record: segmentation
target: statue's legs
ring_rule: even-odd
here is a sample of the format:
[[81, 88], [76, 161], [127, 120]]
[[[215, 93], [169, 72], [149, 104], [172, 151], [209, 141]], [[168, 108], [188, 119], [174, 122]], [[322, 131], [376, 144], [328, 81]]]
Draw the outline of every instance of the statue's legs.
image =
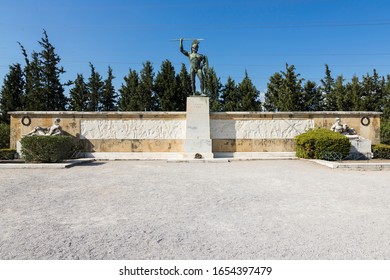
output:
[[191, 82], [191, 86], [193, 95], [197, 94], [196, 93], [195, 77], [196, 73], [194, 70], [191, 70], [190, 72]]
[[203, 74], [202, 70], [198, 70], [197, 73], [197, 75], [199, 79], [200, 85], [201, 94], [203, 97], [204, 93], [204, 81]]

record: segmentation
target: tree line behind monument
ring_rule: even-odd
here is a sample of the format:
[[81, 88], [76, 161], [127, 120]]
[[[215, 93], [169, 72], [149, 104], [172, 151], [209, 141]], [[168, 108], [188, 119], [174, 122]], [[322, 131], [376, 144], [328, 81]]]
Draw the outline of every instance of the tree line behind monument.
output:
[[[190, 75], [183, 63], [178, 73], [169, 60], [163, 61], [157, 75], [151, 62], [147, 61], [139, 72], [131, 69], [124, 78], [120, 88], [116, 90], [113, 84], [114, 77], [113, 70], [109, 66], [105, 80], [90, 62], [90, 77], [85, 77], [81, 74], [77, 74], [76, 79], [65, 84], [61, 84], [61, 74], [65, 73], [64, 69], [59, 65], [61, 60], [45, 31], [39, 43], [42, 48], [40, 52], [34, 52], [29, 56], [23, 46], [19, 44], [25, 59], [25, 67], [18, 63], [9, 66], [9, 72], [5, 77], [0, 93], [1, 122], [9, 123], [8, 111], [58, 111], [62, 110], [91, 111], [185, 111], [186, 97], [192, 95]], [[212, 66], [205, 71], [205, 93], [210, 99], [210, 110], [215, 112], [226, 111], [382, 111], [382, 127], [390, 140], [390, 75], [380, 76], [374, 69], [372, 74], [367, 74], [360, 79], [355, 75], [351, 81], [346, 81], [342, 76], [332, 77], [330, 68], [325, 64], [325, 74], [319, 85], [312, 81], [301, 78], [294, 65], [286, 65], [285, 69], [272, 75], [267, 84], [267, 88], [261, 101], [259, 92], [253, 84], [247, 72], [241, 82], [237, 82], [229, 76], [224, 85]], [[64, 91], [69, 88], [68, 94]]]

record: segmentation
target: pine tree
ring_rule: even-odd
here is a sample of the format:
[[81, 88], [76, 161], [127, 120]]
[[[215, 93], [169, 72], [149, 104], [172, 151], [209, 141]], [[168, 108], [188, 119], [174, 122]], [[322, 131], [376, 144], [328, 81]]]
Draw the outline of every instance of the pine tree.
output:
[[140, 109], [138, 105], [138, 97], [139, 81], [139, 77], [137, 71], [133, 70], [130, 69], [128, 75], [124, 78], [124, 82], [119, 90], [120, 94], [118, 105], [119, 105], [119, 110], [122, 111], [139, 111]]
[[[384, 85], [384, 89], [382, 101], [383, 107], [383, 114], [381, 117], [381, 122], [382, 120], [385, 122], [390, 122], [390, 75], [387, 75]], [[386, 126], [390, 127], [390, 123]], [[390, 138], [389, 136], [389, 140], [390, 142]]]
[[98, 72], [96, 72], [95, 68], [92, 63], [90, 63], [91, 73], [91, 74], [88, 80], [87, 86], [88, 90], [88, 94], [87, 111], [98, 111], [100, 108], [100, 102], [104, 83], [101, 76]]
[[191, 86], [191, 79], [184, 64], [182, 64], [180, 73], [176, 76], [176, 78], [177, 92], [176, 90], [177, 95], [175, 98], [176, 102], [177, 100], [176, 109], [178, 111], [185, 111], [186, 109], [186, 101], [187, 97], [191, 95], [192, 91]]
[[301, 111], [318, 111], [322, 110], [322, 95], [316, 83], [309, 80], [304, 84], [303, 91], [301, 106]]
[[157, 74], [155, 82], [155, 91], [158, 98], [159, 105], [159, 109], [163, 111], [171, 111], [176, 110], [177, 106], [179, 102], [176, 98], [177, 98], [177, 92], [178, 88], [176, 83], [175, 72], [174, 68], [172, 64], [169, 60], [166, 60], [162, 63], [160, 72]]
[[82, 74], [77, 74], [77, 78], [74, 82], [74, 86], [70, 91], [70, 109], [74, 111], [86, 111], [87, 107], [88, 96], [89, 94], [87, 86], [84, 80], [84, 78]]
[[23, 109], [23, 102], [22, 104], [23, 96], [24, 82], [23, 75], [22, 66], [18, 63], [9, 67], [9, 73], [5, 76], [2, 87], [0, 93], [0, 105], [1, 117], [0, 122], [10, 123], [10, 118], [8, 114], [9, 111], [15, 111]]
[[117, 110], [116, 103], [117, 94], [113, 85], [113, 81], [114, 77], [112, 71], [112, 69], [109, 65], [108, 69], [107, 78], [104, 82], [103, 88], [102, 89], [101, 102], [100, 107], [101, 111], [113, 111]]
[[334, 93], [334, 88], [335, 82], [332, 76], [331, 77], [331, 72], [328, 65], [326, 63], [325, 65], [325, 75], [324, 79], [321, 79], [322, 89], [324, 97], [324, 109], [328, 111], [336, 111], [337, 109], [337, 97], [335, 91]]
[[26, 64], [24, 68], [25, 81], [25, 85], [24, 94], [25, 98], [24, 102], [25, 110], [30, 111], [43, 111], [47, 110], [46, 103], [46, 98], [42, 93], [43, 91], [42, 76], [40, 64], [39, 55], [37, 52], [33, 51], [31, 55], [31, 62], [24, 47], [19, 43], [22, 50], [23, 55], [25, 59]]
[[335, 110], [342, 111], [351, 111], [353, 107], [353, 101], [351, 97], [352, 93], [352, 92], [346, 90], [346, 88], [344, 85], [344, 79], [342, 75], [341, 75], [336, 78], [336, 79], [333, 90], [336, 101], [336, 106]]
[[264, 103], [263, 105], [266, 111], [280, 111], [280, 105], [279, 107], [280, 99], [280, 95], [282, 91], [283, 83], [283, 78], [281, 74], [277, 72], [272, 76], [271, 76], [268, 84], [267, 85], [267, 89], [265, 93]]
[[204, 78], [205, 82], [205, 93], [210, 99], [210, 111], [213, 112], [217, 112], [221, 111], [221, 104], [220, 97], [222, 88], [222, 84], [215, 71], [213, 67], [209, 67], [205, 72]]
[[64, 94], [64, 88], [60, 81], [60, 75], [65, 73], [63, 67], [58, 65], [61, 60], [59, 56], [55, 53], [55, 48], [49, 41], [48, 35], [44, 29], [43, 37], [39, 43], [43, 49], [39, 54], [40, 62], [40, 66], [42, 73], [42, 94], [45, 96], [46, 110], [65, 110], [68, 102], [68, 100]]
[[237, 86], [238, 93], [241, 98], [241, 111], [261, 111], [261, 103], [259, 100], [259, 92], [253, 84], [251, 80], [248, 75], [247, 71], [245, 71], [245, 75], [241, 83]]
[[222, 97], [221, 95], [222, 103], [222, 111], [239, 111], [241, 110], [241, 106], [240, 101], [238, 90], [234, 80], [229, 76], [226, 83], [223, 88], [222, 91]]
[[362, 85], [362, 100], [363, 110], [368, 111], [382, 111], [383, 109], [382, 103], [383, 95], [383, 90], [385, 83], [384, 78], [379, 76], [375, 68], [373, 71], [373, 75], [371, 77], [368, 73], [366, 76], [363, 76]]
[[139, 104], [138, 106], [139, 110], [150, 111], [151, 111], [155, 110], [157, 105], [153, 87], [154, 87], [154, 72], [153, 67], [150, 61], [147, 61], [147, 62], [143, 64], [143, 68], [140, 72], [140, 76], [139, 87], [138, 92], [139, 96], [138, 100]]
[[345, 87], [346, 97], [347, 98], [351, 101], [351, 110], [354, 111], [359, 111], [363, 110], [363, 107], [361, 98], [362, 92], [362, 88], [359, 80], [357, 76], [353, 76], [351, 82], [347, 83]]
[[303, 79], [299, 79], [300, 74], [295, 74], [295, 66], [286, 64], [286, 72], [281, 72], [284, 77], [283, 82], [282, 91], [280, 97], [279, 103], [280, 111], [301, 111], [302, 88], [301, 84], [302, 84]]
[[42, 48], [41, 52], [32, 52], [30, 60], [24, 47], [19, 43], [26, 62], [26, 65], [24, 69], [25, 79], [25, 110], [38, 111], [65, 110], [69, 101], [64, 94], [64, 88], [60, 81], [60, 75], [65, 73], [63, 67], [59, 66], [61, 59], [55, 52], [55, 48], [50, 42], [45, 29], [43, 33], [43, 38], [38, 42]]

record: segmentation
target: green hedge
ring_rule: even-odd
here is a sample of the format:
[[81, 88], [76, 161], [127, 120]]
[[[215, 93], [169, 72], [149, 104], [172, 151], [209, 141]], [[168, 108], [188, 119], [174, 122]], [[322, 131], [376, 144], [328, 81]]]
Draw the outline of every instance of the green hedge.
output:
[[11, 160], [15, 158], [15, 156], [16, 150], [14, 149], [0, 149], [0, 159], [3, 160]]
[[74, 142], [72, 138], [67, 136], [28, 136], [21, 139], [22, 151], [22, 155], [26, 162], [43, 162], [48, 163], [53, 162], [60, 162], [71, 157], [74, 150]]
[[374, 158], [385, 159], [390, 159], [390, 145], [383, 144], [380, 144], [376, 145], [372, 145], [372, 151]]
[[4, 123], [0, 123], [0, 149], [5, 149], [9, 148], [10, 144], [10, 127], [8, 124]]
[[381, 122], [380, 135], [381, 143], [384, 144], [390, 145], [390, 121], [383, 121]]
[[335, 160], [340, 160], [346, 158], [349, 154], [351, 144], [348, 138], [341, 134], [330, 130], [325, 128], [318, 128], [320, 129], [315, 129], [297, 136], [295, 137], [296, 141], [296, 153], [297, 157], [302, 158], [314, 159]]

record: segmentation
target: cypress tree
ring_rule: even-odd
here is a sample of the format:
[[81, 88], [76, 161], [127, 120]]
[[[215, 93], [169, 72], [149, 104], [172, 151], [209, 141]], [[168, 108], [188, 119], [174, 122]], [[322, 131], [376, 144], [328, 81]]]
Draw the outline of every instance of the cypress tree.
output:
[[156, 77], [155, 84], [155, 91], [158, 98], [159, 110], [164, 111], [172, 111], [177, 108], [178, 100], [176, 100], [178, 87], [177, 87], [174, 68], [172, 64], [169, 60], [164, 60], [161, 66], [161, 70], [158, 73]]
[[321, 79], [322, 89], [324, 96], [324, 109], [328, 111], [333, 111], [337, 110], [337, 96], [335, 91], [334, 90], [335, 82], [332, 76], [331, 77], [331, 72], [328, 65], [326, 63], [325, 66], [325, 75], [324, 79]]
[[153, 67], [150, 61], [148, 61], [142, 65], [144, 66], [140, 72], [139, 90], [138, 88], [139, 97], [138, 100], [139, 104], [138, 106], [139, 110], [152, 111], [156, 109], [156, 98], [154, 94], [154, 88], [153, 90], [154, 76]]
[[70, 91], [70, 109], [74, 111], [85, 111], [87, 108], [88, 95], [89, 95], [88, 89], [83, 76], [82, 74], [77, 74], [77, 78], [74, 82], [74, 86]]
[[205, 72], [204, 78], [205, 80], [205, 93], [210, 99], [210, 111], [213, 112], [217, 112], [221, 111], [221, 104], [220, 97], [222, 88], [222, 84], [220, 80], [217, 76], [215, 71], [213, 67], [209, 67]]
[[346, 98], [350, 99], [352, 107], [351, 108], [352, 111], [359, 111], [363, 110], [363, 107], [361, 98], [362, 92], [362, 88], [359, 80], [357, 76], [355, 74], [352, 78], [351, 82], [347, 83], [346, 87], [345, 85]]
[[309, 80], [305, 84], [303, 88], [303, 93], [301, 107], [300, 111], [318, 111], [322, 110], [322, 95], [316, 83]]
[[88, 80], [87, 86], [88, 90], [88, 94], [87, 111], [98, 111], [100, 108], [100, 102], [104, 83], [101, 76], [98, 72], [96, 72], [95, 68], [92, 63], [90, 63], [91, 73], [91, 74]]
[[46, 98], [42, 93], [43, 91], [42, 76], [39, 58], [39, 54], [34, 51], [31, 56], [31, 62], [28, 57], [26, 51], [23, 46], [19, 43], [22, 49], [26, 64], [24, 68], [25, 82], [25, 87], [24, 91], [25, 101], [24, 99], [25, 110], [30, 111], [43, 111], [47, 110], [46, 103]]
[[49, 41], [48, 35], [44, 29], [43, 37], [39, 43], [43, 49], [39, 54], [40, 62], [40, 66], [42, 73], [42, 93], [45, 98], [45, 110], [65, 110], [67, 105], [68, 101], [64, 94], [64, 88], [60, 81], [60, 75], [65, 72], [62, 66], [58, 66], [61, 60], [59, 56], [55, 52], [55, 48]]
[[383, 109], [382, 103], [383, 95], [383, 90], [385, 83], [384, 78], [379, 76], [375, 68], [372, 76], [368, 74], [363, 76], [362, 85], [362, 100], [363, 110], [368, 111], [382, 111]]
[[112, 71], [112, 69], [109, 65], [108, 70], [107, 78], [104, 82], [103, 88], [102, 89], [101, 102], [100, 109], [103, 111], [114, 111], [117, 109], [116, 105], [116, 101], [117, 95], [114, 87], [112, 82], [115, 77], [114, 78]]
[[336, 99], [336, 107], [335, 109], [339, 111], [351, 111], [353, 107], [353, 101], [351, 97], [351, 92], [348, 92], [344, 84], [344, 79], [342, 75], [341, 75], [336, 78], [336, 79], [333, 90], [334, 91], [334, 95]]
[[302, 88], [301, 84], [302, 84], [303, 79], [299, 79], [300, 74], [295, 74], [295, 66], [286, 64], [286, 72], [281, 72], [284, 77], [283, 81], [282, 90], [279, 102], [280, 111], [297, 111], [301, 110]]
[[234, 80], [229, 76], [226, 83], [223, 88], [222, 91], [222, 111], [240, 111], [241, 109], [240, 99], [238, 93], [239, 95], [238, 90]]
[[237, 89], [240, 97], [241, 97], [241, 106], [240, 110], [243, 111], [261, 111], [261, 103], [259, 100], [259, 92], [253, 84], [251, 80], [248, 75], [247, 71], [245, 71], [245, 75], [241, 83], [239, 84]]
[[1, 121], [10, 124], [10, 118], [8, 114], [9, 111], [13, 111], [22, 110], [23, 108], [22, 99], [23, 101], [23, 94], [24, 84], [23, 73], [21, 65], [19, 63], [9, 66], [9, 72], [4, 78], [2, 87], [0, 93], [0, 101]]
[[[383, 115], [381, 116], [381, 120], [388, 122], [390, 121], [390, 75], [387, 75], [386, 79], [384, 83], [384, 89], [382, 101], [383, 107]], [[388, 126], [390, 126], [389, 124]]]
[[124, 82], [119, 90], [120, 94], [118, 105], [119, 105], [119, 110], [124, 111], [139, 111], [138, 101], [137, 100], [138, 96], [139, 82], [139, 78], [138, 73], [134, 70], [130, 69], [128, 75], [124, 77]]
[[280, 95], [282, 91], [283, 82], [283, 78], [281, 74], [277, 72], [271, 76], [269, 81], [267, 84], [267, 89], [265, 93], [265, 97], [263, 107], [264, 105], [265, 110], [270, 111], [280, 111], [280, 105], [279, 107], [280, 99]]
[[191, 79], [184, 64], [182, 63], [181, 70], [180, 72], [176, 77], [177, 92], [176, 90], [177, 95], [175, 99], [177, 103], [176, 106], [176, 110], [179, 111], [185, 111], [186, 109], [186, 98], [192, 94], [191, 83]]
[[43, 34], [43, 38], [38, 42], [42, 48], [41, 52], [32, 52], [30, 60], [24, 47], [18, 42], [22, 50], [22, 53], [25, 59], [26, 65], [24, 69], [25, 79], [25, 109], [33, 111], [65, 110], [69, 101], [64, 94], [64, 88], [60, 81], [60, 75], [65, 73], [63, 67], [59, 66], [61, 59], [55, 52], [55, 48], [50, 42], [46, 31], [44, 29]]

